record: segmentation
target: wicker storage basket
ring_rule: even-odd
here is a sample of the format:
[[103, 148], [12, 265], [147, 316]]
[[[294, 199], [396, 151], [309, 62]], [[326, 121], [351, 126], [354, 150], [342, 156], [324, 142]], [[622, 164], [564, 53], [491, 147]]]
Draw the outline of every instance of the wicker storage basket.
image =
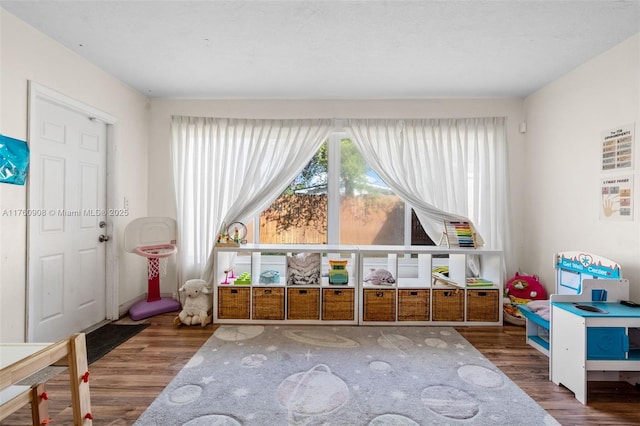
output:
[[250, 319], [250, 287], [240, 288], [231, 286], [229, 287], [218, 287], [218, 319]]
[[498, 289], [467, 289], [467, 321], [490, 322], [495, 322], [499, 321], [500, 297]]
[[319, 313], [320, 307], [320, 292], [319, 288], [287, 288], [287, 318], [295, 320], [318, 320], [320, 317]]
[[253, 287], [253, 313], [252, 318], [259, 320], [283, 320], [285, 316], [284, 308], [285, 304], [284, 289], [283, 287], [276, 288], [272, 287]]
[[464, 321], [464, 290], [460, 289], [433, 289], [432, 292], [433, 301], [432, 306], [432, 321]]
[[396, 321], [396, 289], [364, 289], [363, 306], [363, 321]]
[[355, 292], [353, 288], [345, 288], [341, 289], [322, 289], [322, 320], [346, 321], [350, 321], [354, 320], [354, 298]]
[[430, 317], [430, 291], [427, 289], [398, 289], [398, 321], [429, 321]]

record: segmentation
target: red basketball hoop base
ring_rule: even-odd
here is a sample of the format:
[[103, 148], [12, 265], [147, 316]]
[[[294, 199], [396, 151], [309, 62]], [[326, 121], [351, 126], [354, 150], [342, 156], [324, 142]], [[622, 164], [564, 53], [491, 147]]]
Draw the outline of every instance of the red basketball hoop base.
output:
[[150, 317], [158, 314], [172, 312], [180, 310], [181, 306], [180, 302], [170, 298], [161, 298], [161, 299], [153, 301], [144, 300], [136, 303], [129, 308], [129, 315], [132, 320], [136, 321]]
[[160, 277], [161, 273], [160, 260], [165, 259], [176, 252], [176, 246], [173, 244], [160, 244], [162, 245], [143, 246], [135, 248], [135, 253], [147, 258], [148, 260], [148, 291], [146, 300], [135, 303], [129, 310], [129, 315], [131, 319], [135, 321], [147, 318], [158, 314], [177, 311], [181, 309], [180, 302], [170, 298], [162, 298], [160, 294]]

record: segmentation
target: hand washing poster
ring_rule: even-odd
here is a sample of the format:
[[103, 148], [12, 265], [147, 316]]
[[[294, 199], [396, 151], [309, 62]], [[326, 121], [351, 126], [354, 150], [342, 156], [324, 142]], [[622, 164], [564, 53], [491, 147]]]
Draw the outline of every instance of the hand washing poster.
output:
[[633, 189], [633, 175], [627, 176], [614, 176], [602, 178], [601, 183], [601, 198], [600, 219], [633, 220], [633, 203], [632, 199]]

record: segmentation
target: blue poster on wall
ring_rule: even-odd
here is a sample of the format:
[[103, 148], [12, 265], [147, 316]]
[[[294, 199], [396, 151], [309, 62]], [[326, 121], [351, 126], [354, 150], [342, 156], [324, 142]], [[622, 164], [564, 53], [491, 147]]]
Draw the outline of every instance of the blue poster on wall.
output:
[[2, 135], [0, 135], [0, 182], [2, 182], [19, 185], [24, 185], [26, 179], [29, 161], [29, 149], [27, 143], [23, 141]]

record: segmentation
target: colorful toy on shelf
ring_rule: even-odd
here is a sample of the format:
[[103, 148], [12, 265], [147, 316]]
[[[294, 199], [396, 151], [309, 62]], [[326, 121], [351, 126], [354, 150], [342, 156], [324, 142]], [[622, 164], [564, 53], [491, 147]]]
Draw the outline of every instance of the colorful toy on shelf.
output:
[[239, 275], [234, 282], [235, 285], [250, 285], [251, 283], [251, 274], [248, 272], [244, 272]]
[[330, 269], [329, 274], [329, 284], [339, 284], [341, 285], [348, 284], [349, 278], [348, 271], [346, 268], [348, 261], [346, 260], [329, 260]]
[[280, 276], [278, 271], [274, 270], [266, 270], [261, 273], [259, 279], [259, 283], [262, 284], [278, 284], [280, 280]]
[[235, 221], [230, 226], [225, 228], [224, 224], [222, 228], [223, 230], [220, 234], [219, 232], [215, 245], [219, 247], [238, 247], [242, 244], [247, 243], [246, 237], [247, 233], [247, 227], [241, 222]]
[[477, 247], [476, 234], [473, 229], [471, 223], [466, 221], [452, 221], [444, 220], [444, 231], [438, 245], [441, 245], [443, 239], [447, 241], [448, 247], [454, 247], [475, 248]]
[[224, 270], [225, 276], [225, 278], [223, 282], [220, 283], [223, 284], [228, 284], [232, 283], [228, 280], [230, 279], [234, 279], [236, 278], [233, 271], [233, 267], [231, 266]]
[[494, 286], [494, 283], [490, 280], [480, 277], [467, 277], [466, 279], [466, 283], [467, 287], [490, 287]]
[[229, 246], [232, 247], [239, 247], [240, 243], [235, 241], [226, 233], [222, 233], [218, 235], [215, 245], [221, 247]]

